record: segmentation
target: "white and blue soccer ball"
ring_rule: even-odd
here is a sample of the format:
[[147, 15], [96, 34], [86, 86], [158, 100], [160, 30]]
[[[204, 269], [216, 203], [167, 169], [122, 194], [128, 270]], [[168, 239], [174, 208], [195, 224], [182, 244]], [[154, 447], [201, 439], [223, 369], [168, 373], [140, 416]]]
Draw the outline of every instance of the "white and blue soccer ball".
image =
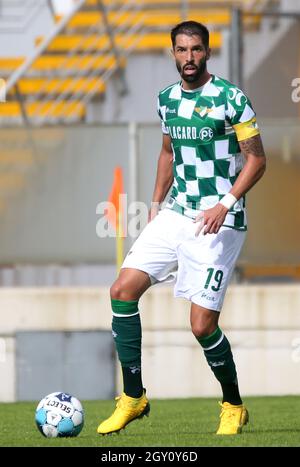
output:
[[81, 403], [77, 398], [67, 393], [59, 392], [54, 392], [44, 397], [38, 404], [35, 414], [35, 419], [38, 429], [44, 436], [49, 438], [56, 437], [73, 437], [78, 435], [82, 430], [84, 423], [84, 411]]

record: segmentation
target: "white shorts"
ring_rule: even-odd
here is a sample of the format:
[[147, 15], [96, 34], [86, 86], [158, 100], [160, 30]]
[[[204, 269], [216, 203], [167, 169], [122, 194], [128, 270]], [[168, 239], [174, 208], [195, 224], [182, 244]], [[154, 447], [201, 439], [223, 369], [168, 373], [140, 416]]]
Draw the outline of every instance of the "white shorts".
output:
[[121, 268], [134, 268], [148, 273], [153, 283], [162, 282], [169, 282], [176, 279], [174, 290], [174, 297], [183, 297], [200, 306], [217, 311], [221, 310], [228, 284], [245, 238], [246, 232], [237, 230], [227, 227], [222, 227], [218, 233], [195, 236], [195, 232], [198, 225], [193, 220], [170, 209], [165, 208], [146, 226], [128, 253]]

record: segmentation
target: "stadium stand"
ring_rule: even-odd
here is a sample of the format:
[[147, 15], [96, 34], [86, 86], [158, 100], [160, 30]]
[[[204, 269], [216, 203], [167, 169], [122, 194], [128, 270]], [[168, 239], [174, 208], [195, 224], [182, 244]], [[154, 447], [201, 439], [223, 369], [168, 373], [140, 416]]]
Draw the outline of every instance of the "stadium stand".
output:
[[[6, 105], [0, 106], [0, 120], [5, 125], [22, 123], [24, 117], [33, 124], [54, 123], [73, 123], [84, 119], [86, 114], [86, 106], [92, 99], [102, 99], [105, 94], [107, 80], [114, 74], [118, 73], [122, 80], [122, 71], [126, 65], [126, 57], [133, 52], [147, 53], [149, 51], [163, 52], [170, 47], [169, 31], [172, 26], [184, 19], [194, 19], [209, 25], [211, 32], [211, 46], [216, 54], [222, 46], [222, 30], [229, 27], [231, 19], [230, 7], [238, 5], [244, 10], [243, 21], [245, 29], [259, 28], [261, 19], [258, 11], [266, 1], [235, 1], [219, 0], [212, 2], [197, 0], [182, 2], [178, 0], [140, 0], [136, 1], [124, 0], [109, 1], [87, 0], [78, 4], [68, 19], [60, 15], [55, 16], [56, 35], [48, 42], [48, 36], [36, 37], [36, 46], [40, 51], [26, 68], [12, 88], [8, 92]], [[24, 57], [0, 57], [0, 74], [7, 79], [27, 62]], [[246, 16], [248, 10], [257, 11], [257, 15]]]

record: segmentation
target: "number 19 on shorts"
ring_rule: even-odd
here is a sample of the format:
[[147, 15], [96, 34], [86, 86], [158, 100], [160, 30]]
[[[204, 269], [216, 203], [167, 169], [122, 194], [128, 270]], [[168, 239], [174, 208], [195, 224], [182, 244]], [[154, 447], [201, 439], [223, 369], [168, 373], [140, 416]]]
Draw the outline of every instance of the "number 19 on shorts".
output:
[[223, 277], [223, 271], [219, 269], [215, 270], [215, 268], [208, 268], [207, 271], [207, 277], [204, 288], [207, 289], [212, 288], [210, 289], [214, 291], [215, 292], [219, 291], [222, 283]]

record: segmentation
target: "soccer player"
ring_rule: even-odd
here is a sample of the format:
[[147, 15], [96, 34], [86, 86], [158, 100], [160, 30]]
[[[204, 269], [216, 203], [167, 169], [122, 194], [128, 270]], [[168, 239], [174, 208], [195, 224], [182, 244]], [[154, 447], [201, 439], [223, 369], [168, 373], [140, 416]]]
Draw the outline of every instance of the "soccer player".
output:
[[[240, 397], [236, 369], [229, 341], [217, 324], [228, 284], [245, 238], [247, 227], [245, 207], [245, 194], [262, 176], [265, 170], [266, 161], [254, 110], [247, 96], [234, 84], [208, 72], [207, 63], [210, 57], [209, 33], [205, 25], [192, 21], [185, 21], [171, 30], [172, 50], [181, 80], [159, 92], [158, 111], [162, 126], [163, 138], [148, 224], [134, 244], [124, 261], [118, 278], [111, 288], [112, 320], [112, 330], [123, 375], [124, 391], [118, 400], [115, 410], [111, 416], [100, 424], [97, 431], [102, 435], [118, 431], [135, 419], [148, 415], [150, 407], [142, 381], [141, 364], [141, 328], [138, 304], [139, 298], [153, 283], [162, 282], [176, 276], [175, 297], [184, 297], [191, 302], [190, 320], [192, 332], [202, 348], [208, 364], [221, 386], [223, 396], [218, 435], [238, 434], [249, 420], [248, 412]], [[171, 194], [164, 208], [160, 208], [172, 185]]]

